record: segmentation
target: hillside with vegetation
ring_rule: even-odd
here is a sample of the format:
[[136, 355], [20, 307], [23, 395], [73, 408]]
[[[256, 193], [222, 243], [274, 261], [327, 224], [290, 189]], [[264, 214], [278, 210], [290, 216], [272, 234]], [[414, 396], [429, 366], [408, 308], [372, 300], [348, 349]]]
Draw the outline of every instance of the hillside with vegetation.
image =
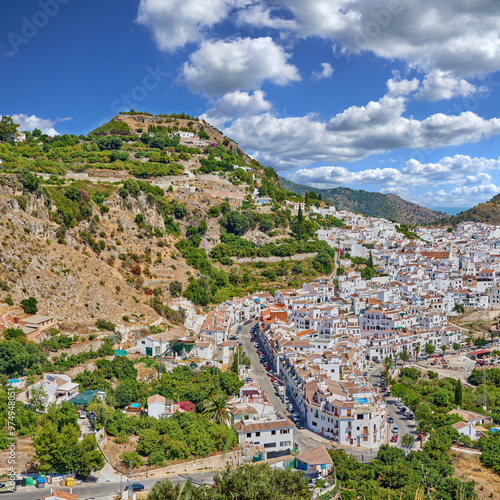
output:
[[[32, 296], [38, 301], [38, 310], [64, 320], [93, 324], [99, 316], [120, 324], [149, 324], [161, 315], [178, 322], [168, 305], [173, 298], [182, 295], [203, 308], [234, 297], [285, 286], [295, 286], [333, 269], [333, 250], [314, 236], [317, 228], [333, 226], [338, 221], [294, 213], [286, 205], [285, 201], [300, 202], [303, 198], [282, 188], [274, 171], [250, 159], [235, 143], [205, 122], [185, 115], [154, 115], [131, 112], [119, 115], [87, 135], [47, 137], [38, 130], [26, 133], [26, 140], [15, 142], [13, 133], [0, 144], [0, 213], [0, 239], [4, 248], [0, 258], [0, 299], [5, 310]], [[270, 203], [259, 207], [254, 199], [258, 196], [268, 198]], [[309, 203], [321, 206], [321, 201], [311, 195]]]
[[435, 221], [435, 225], [443, 225], [456, 226], [461, 223], [466, 221], [484, 223], [494, 225], [500, 224], [500, 194], [498, 194], [491, 199], [472, 208], [445, 219], [440, 219]]
[[298, 194], [302, 196], [307, 192], [314, 192], [321, 195], [322, 199], [331, 203], [339, 210], [344, 210], [361, 213], [366, 215], [393, 220], [399, 223], [409, 224], [413, 225], [426, 223], [449, 217], [445, 213], [432, 210], [407, 201], [393, 193], [385, 194], [352, 189], [343, 187], [339, 187], [331, 189], [321, 189], [294, 183], [280, 176], [279, 180], [282, 187], [290, 191]]

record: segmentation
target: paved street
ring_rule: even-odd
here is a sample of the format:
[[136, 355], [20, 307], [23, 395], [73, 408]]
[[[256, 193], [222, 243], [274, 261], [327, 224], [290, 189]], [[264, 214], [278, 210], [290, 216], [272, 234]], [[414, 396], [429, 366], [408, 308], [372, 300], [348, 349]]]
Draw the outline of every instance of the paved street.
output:
[[[388, 415], [394, 418], [394, 424], [388, 424], [387, 443], [393, 446], [401, 447], [401, 437], [406, 434], [413, 434], [416, 441], [417, 437], [416, 424], [415, 420], [410, 420], [401, 413], [395, 403], [400, 400], [392, 396], [386, 400], [388, 407]], [[381, 365], [377, 365], [374, 370], [368, 372], [368, 379], [371, 384], [379, 388], [381, 387], [380, 380], [381, 382], [380, 376], [383, 372], [385, 368]], [[398, 426], [399, 439], [397, 443], [390, 442], [390, 438], [393, 436], [392, 429], [394, 425]]]
[[[73, 487], [72, 490], [79, 498], [96, 499], [113, 498], [120, 493], [120, 483], [110, 483], [101, 484], [87, 484]], [[198, 473], [168, 476], [168, 478], [174, 485], [185, 481], [189, 479], [196, 485], [212, 481], [213, 475], [211, 472], [196, 472]], [[16, 492], [9, 495], [8, 498], [18, 498], [24, 500], [35, 500], [50, 493], [50, 485], [47, 485], [45, 489], [41, 490], [33, 488], [21, 488]], [[148, 478], [133, 481], [144, 485], [146, 491], [150, 489], [159, 481], [166, 478]], [[71, 488], [58, 486], [54, 488], [69, 492]], [[125, 477], [121, 486], [124, 489], [128, 482]]]
[[[283, 402], [275, 393], [274, 387], [271, 381], [272, 373], [270, 374], [265, 370], [265, 366], [260, 360], [257, 351], [262, 349], [257, 349], [254, 344], [250, 339], [250, 330], [254, 323], [242, 327], [240, 337], [241, 343], [244, 350], [251, 361], [252, 378], [259, 383], [261, 389], [265, 392], [274, 408], [285, 414], [289, 414], [286, 410]], [[294, 432], [294, 440], [298, 447], [300, 452], [306, 451], [315, 447], [319, 444], [323, 444], [331, 449], [339, 446], [309, 430], [305, 429], [298, 429], [295, 425]], [[376, 456], [377, 450], [365, 450], [347, 447], [342, 447], [346, 452], [351, 454], [363, 461], [370, 460]]]

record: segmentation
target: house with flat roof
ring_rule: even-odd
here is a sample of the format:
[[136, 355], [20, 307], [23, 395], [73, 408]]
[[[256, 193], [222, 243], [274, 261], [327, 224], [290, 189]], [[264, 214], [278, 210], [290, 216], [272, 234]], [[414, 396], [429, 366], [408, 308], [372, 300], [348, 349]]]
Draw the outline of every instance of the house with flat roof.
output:
[[28, 398], [32, 399], [37, 389], [41, 389], [46, 395], [42, 397], [44, 407], [46, 408], [54, 403], [59, 404], [60, 402], [69, 400], [73, 397], [78, 394], [79, 388], [79, 384], [73, 383], [71, 377], [63, 374], [54, 374], [46, 373], [40, 382], [34, 384], [28, 388], [27, 393]]

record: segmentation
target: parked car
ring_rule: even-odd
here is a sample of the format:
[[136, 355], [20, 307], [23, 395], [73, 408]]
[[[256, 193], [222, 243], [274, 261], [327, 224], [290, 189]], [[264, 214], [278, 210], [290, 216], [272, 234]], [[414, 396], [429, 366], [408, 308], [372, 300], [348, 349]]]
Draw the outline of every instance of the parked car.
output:
[[390, 441], [393, 442], [397, 442], [398, 440], [398, 434], [394, 434], [391, 438]]
[[287, 407], [288, 411], [291, 411], [289, 412], [293, 411], [293, 405], [291, 404], [287, 404]]
[[395, 434], [397, 434], [399, 430], [398, 426], [396, 425], [394, 425], [392, 431]]
[[254, 380], [250, 377], [249, 377], [245, 379], [245, 382], [250, 383], [254, 382], [252, 381]]
[[271, 369], [269, 365], [268, 365], [265, 367], [266, 371], [270, 371]]
[[132, 483], [131, 485], [127, 485], [125, 488], [125, 491], [143, 491], [144, 489], [144, 485], [140, 483]]
[[388, 423], [394, 423], [394, 418], [390, 416], [387, 418]]
[[87, 415], [85, 410], [82, 410], [79, 415], [79, 418], [82, 419], [86, 418]]
[[303, 423], [301, 422], [303, 421], [298, 421], [296, 425], [298, 429], [304, 429], [305, 427]]

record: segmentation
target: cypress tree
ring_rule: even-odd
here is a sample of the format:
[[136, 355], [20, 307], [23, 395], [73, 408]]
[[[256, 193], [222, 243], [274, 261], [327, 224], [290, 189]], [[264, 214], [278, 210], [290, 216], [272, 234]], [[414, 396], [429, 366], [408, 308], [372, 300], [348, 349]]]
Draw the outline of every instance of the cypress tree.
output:
[[300, 202], [299, 201], [298, 218], [298, 239], [301, 240], [302, 238], [302, 234], [303, 216], [301, 206]]
[[373, 270], [374, 266], [373, 259], [371, 250], [370, 249], [368, 262], [367, 266], [368, 268], [372, 268]]
[[462, 387], [461, 381], [458, 379], [456, 380], [455, 389], [455, 403], [457, 406], [461, 406], [463, 402]]

